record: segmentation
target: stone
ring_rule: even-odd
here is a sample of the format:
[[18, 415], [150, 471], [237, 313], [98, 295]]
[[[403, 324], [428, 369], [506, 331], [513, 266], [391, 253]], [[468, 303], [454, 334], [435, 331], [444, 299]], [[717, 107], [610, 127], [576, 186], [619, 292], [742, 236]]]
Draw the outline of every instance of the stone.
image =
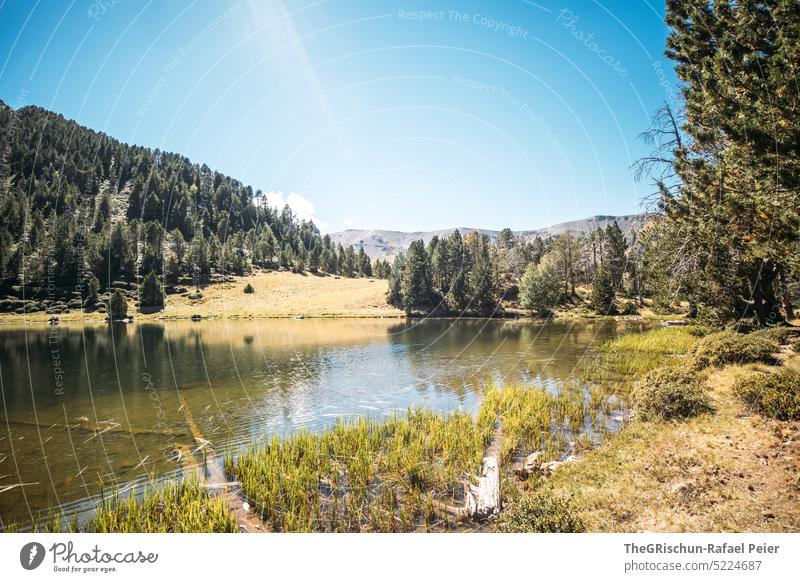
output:
[[540, 451], [536, 451], [528, 455], [525, 460], [522, 469], [524, 473], [531, 474], [536, 472], [541, 464], [541, 458], [544, 454]]

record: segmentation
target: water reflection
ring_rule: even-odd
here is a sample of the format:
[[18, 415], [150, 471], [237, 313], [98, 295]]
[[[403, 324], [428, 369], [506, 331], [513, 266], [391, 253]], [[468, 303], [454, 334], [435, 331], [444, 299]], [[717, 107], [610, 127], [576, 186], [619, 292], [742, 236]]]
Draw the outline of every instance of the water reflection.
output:
[[97, 493], [99, 481], [124, 487], [153, 475], [179, 472], [190, 454], [219, 453], [268, 436], [304, 429], [319, 430], [342, 418], [362, 415], [380, 417], [418, 405], [436, 410], [474, 409], [480, 388], [490, 379], [496, 382], [522, 382], [554, 390], [573, 376], [574, 369], [592, 346], [631, 328], [612, 322], [600, 323], [457, 320], [406, 321], [344, 320], [181, 321], [107, 326], [7, 327], [0, 330], [0, 372], [4, 420], [0, 421], [0, 519], [26, 522], [40, 510], [59, 504], [68, 505]]

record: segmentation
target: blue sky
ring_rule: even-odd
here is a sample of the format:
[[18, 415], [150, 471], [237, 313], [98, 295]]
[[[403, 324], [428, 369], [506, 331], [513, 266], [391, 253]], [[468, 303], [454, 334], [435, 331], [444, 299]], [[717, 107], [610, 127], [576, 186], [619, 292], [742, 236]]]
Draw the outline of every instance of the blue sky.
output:
[[13, 107], [36, 104], [127, 142], [179, 152], [269, 193], [273, 202], [289, 201], [301, 215], [313, 216], [325, 231], [359, 228], [425, 230], [460, 226], [526, 229], [598, 214], [625, 214], [639, 211], [649, 185], [635, 183], [629, 165], [647, 149], [635, 136], [648, 127], [650, 114], [664, 101], [677, 99], [672, 64], [662, 56], [666, 34], [662, 1], [427, 1], [371, 2], [346, 0], [137, 2], [129, 0], [0, 0], [0, 98]]

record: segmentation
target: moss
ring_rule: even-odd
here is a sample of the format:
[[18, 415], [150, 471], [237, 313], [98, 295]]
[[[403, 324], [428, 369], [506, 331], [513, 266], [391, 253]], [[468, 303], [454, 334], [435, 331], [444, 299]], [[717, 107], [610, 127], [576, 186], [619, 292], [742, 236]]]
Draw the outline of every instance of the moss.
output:
[[758, 332], [744, 334], [731, 331], [722, 331], [706, 336], [700, 340], [690, 354], [689, 359], [689, 365], [697, 370], [712, 366], [734, 363], [738, 364], [759, 362], [771, 364], [775, 362], [774, 353], [779, 350], [780, 345], [770, 333]]
[[709, 398], [702, 386], [697, 372], [687, 368], [676, 366], [669, 366], [654, 370], [646, 375], [639, 386], [632, 392], [639, 418], [646, 421], [660, 419], [668, 420], [675, 419], [685, 419], [701, 414], [713, 411]]
[[774, 373], [756, 373], [739, 379], [734, 385], [734, 391], [741, 400], [751, 409], [766, 416], [780, 420], [800, 420], [800, 373], [792, 369], [786, 368]]
[[497, 531], [505, 533], [576, 533], [586, 531], [585, 523], [574, 507], [570, 498], [555, 496], [546, 492], [540, 492], [536, 494], [524, 496], [501, 513], [495, 525]]

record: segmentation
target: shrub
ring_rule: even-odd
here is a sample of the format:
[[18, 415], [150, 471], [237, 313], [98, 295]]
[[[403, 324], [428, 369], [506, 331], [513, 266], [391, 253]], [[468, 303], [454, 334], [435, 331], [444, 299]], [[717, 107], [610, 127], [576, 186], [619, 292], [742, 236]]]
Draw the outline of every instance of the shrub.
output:
[[674, 419], [685, 419], [701, 414], [713, 411], [709, 398], [700, 383], [700, 379], [696, 371], [687, 368], [676, 366], [668, 366], [654, 370], [646, 375], [633, 393], [639, 418], [645, 421], [659, 419], [669, 420]]
[[800, 353], [800, 339], [799, 339], [793, 343], [792, 346], [792, 347], [794, 351]]
[[578, 514], [569, 498], [558, 497], [545, 493], [525, 496], [513, 503], [501, 513], [496, 524], [497, 531], [505, 533], [573, 533], [584, 532], [586, 528], [582, 518]]
[[780, 348], [779, 343], [767, 334], [759, 332], [744, 334], [731, 331], [721, 331], [707, 336], [701, 339], [690, 354], [689, 361], [690, 366], [697, 369], [731, 363], [749, 363], [756, 362], [775, 363], [774, 353]]
[[767, 339], [766, 340], [775, 342], [776, 344], [781, 345], [786, 344], [789, 339], [793, 334], [793, 330], [791, 328], [784, 326], [774, 326], [760, 329], [752, 333], [751, 336]]
[[244, 293], [247, 294], [251, 294], [255, 291], [253, 286], [249, 283], [248, 282], [244, 288]]
[[751, 409], [766, 416], [780, 420], [800, 420], [800, 373], [791, 369], [785, 368], [775, 373], [757, 373], [738, 379], [734, 385], [734, 391], [741, 400]]

